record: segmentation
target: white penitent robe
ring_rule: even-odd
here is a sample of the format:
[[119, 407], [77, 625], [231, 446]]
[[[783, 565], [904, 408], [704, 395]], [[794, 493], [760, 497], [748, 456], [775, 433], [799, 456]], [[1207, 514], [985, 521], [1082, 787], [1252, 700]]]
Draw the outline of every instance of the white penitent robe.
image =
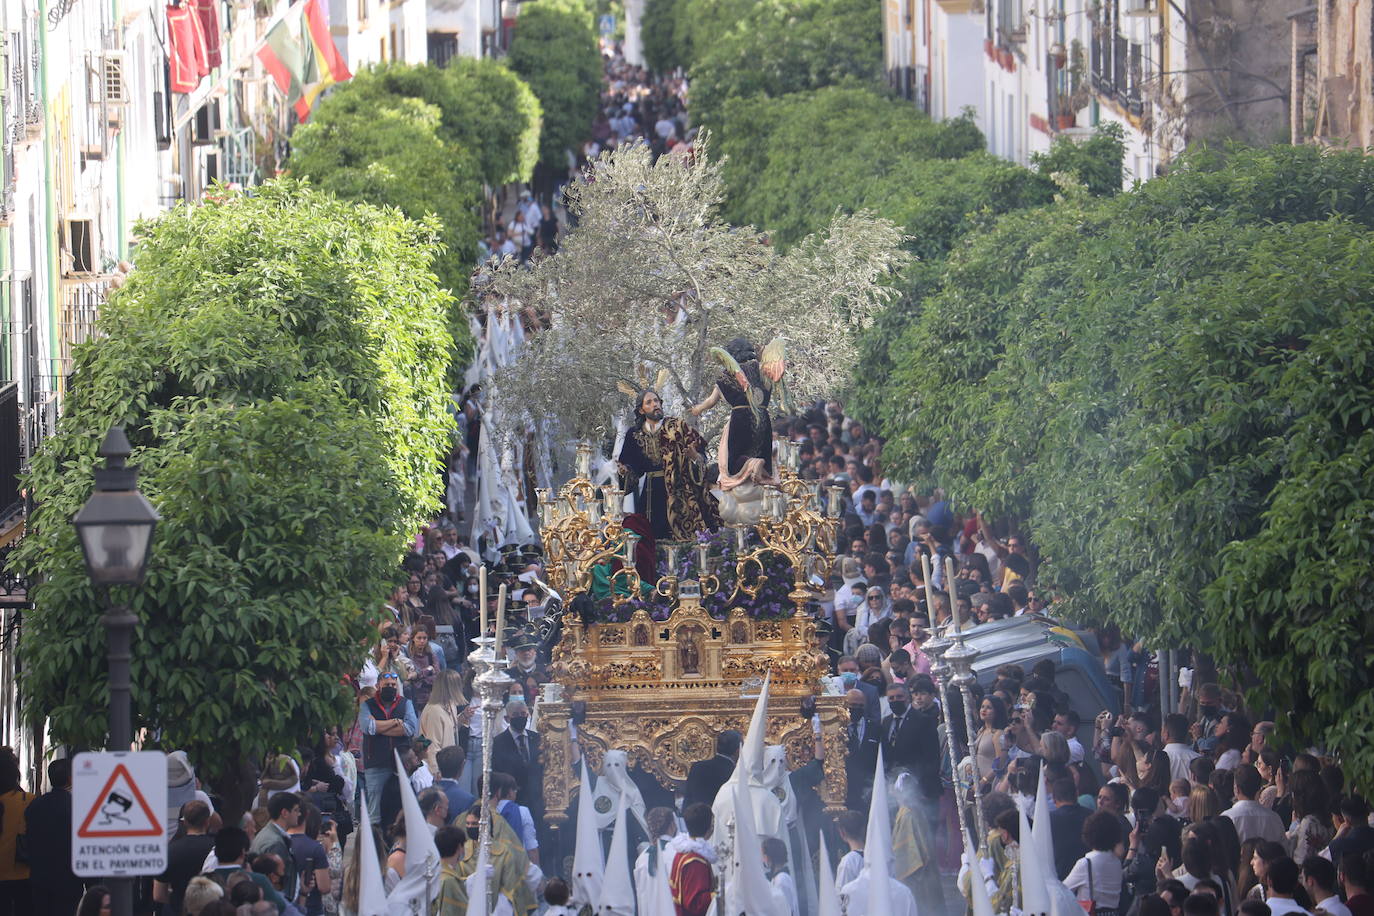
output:
[[[842, 887], [839, 893], [846, 906], [845, 911], [852, 914], [869, 913], [870, 872], [866, 867], [858, 878]], [[891, 916], [917, 916], [917, 910], [914, 898], [910, 890], [902, 883], [894, 878], [889, 878], [890, 910]]]
[[771, 883], [775, 890], [779, 892], [786, 902], [790, 916], [800, 916], [800, 910], [797, 889], [790, 873], [784, 871], [776, 874], [771, 878]]
[[[648, 846], [641, 852], [635, 863], [633, 878], [639, 916], [676, 916], [668, 879], [673, 857], [677, 851], [667, 847], [671, 841], [668, 837], [659, 837], [656, 849]], [[654, 875], [649, 873], [651, 857], [653, 861]]]

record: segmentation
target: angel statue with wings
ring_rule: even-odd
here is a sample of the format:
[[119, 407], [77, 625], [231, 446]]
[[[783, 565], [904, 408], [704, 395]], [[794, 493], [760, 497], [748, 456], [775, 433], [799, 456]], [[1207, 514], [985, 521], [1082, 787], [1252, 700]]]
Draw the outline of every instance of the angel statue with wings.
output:
[[751, 342], [743, 338], [735, 338], [723, 348], [713, 347], [708, 353], [724, 368], [710, 395], [701, 403], [689, 409], [694, 416], [699, 416], [723, 399], [730, 405], [731, 412], [721, 436], [717, 454], [719, 470], [717, 486], [723, 494], [749, 484], [759, 485], [776, 483], [773, 465], [773, 435], [769, 404], [776, 393], [784, 410], [788, 409], [786, 389], [782, 379], [785, 363], [783, 338], [776, 338], [767, 345], [760, 358]]
[[656, 541], [691, 541], [702, 531], [713, 531], [721, 526], [715, 500], [708, 491], [708, 470], [703, 457], [706, 441], [681, 419], [665, 417], [660, 391], [667, 378], [663, 371], [652, 388], [643, 380], [638, 387], [622, 381], [617, 383], [618, 389], [634, 398], [634, 421], [624, 440], [616, 459], [626, 480], [626, 490], [634, 495], [635, 512], [648, 518]]

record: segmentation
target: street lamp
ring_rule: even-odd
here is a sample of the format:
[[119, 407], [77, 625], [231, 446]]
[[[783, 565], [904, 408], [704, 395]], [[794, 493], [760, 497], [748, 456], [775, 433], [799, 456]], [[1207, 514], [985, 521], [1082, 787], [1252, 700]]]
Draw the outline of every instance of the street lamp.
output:
[[95, 469], [95, 491], [74, 518], [89, 576], [95, 586], [138, 585], [143, 581], [154, 528], [160, 517], [154, 507], [137, 489], [137, 468], [125, 466], [132, 449], [122, 426], [114, 426], [109, 431], [97, 455], [107, 460], [105, 469]]
[[[95, 470], [95, 491], [73, 519], [90, 579], [96, 587], [141, 584], [144, 580], [153, 532], [160, 516], [150, 502], [137, 490], [137, 468], [125, 466], [132, 449], [121, 425], [110, 428], [98, 452], [107, 466]], [[111, 604], [101, 618], [106, 629], [110, 697], [108, 746], [115, 751], [128, 751], [132, 742], [130, 680], [131, 639], [139, 618], [126, 606]], [[132, 911], [133, 878], [111, 878], [109, 884], [113, 916], [129, 916]]]

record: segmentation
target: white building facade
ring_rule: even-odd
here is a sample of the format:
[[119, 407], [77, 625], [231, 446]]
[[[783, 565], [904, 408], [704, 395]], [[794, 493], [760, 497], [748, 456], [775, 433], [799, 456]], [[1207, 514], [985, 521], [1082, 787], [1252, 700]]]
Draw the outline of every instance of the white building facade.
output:
[[1306, 7], [1303, 0], [884, 0], [885, 56], [890, 86], [935, 118], [949, 118], [972, 106], [991, 152], [1024, 165], [1049, 148], [1057, 136], [1083, 137], [1107, 122], [1120, 125], [1125, 143], [1125, 183], [1149, 179], [1168, 167], [1191, 141], [1235, 139], [1258, 143], [1283, 142], [1287, 128], [1290, 15]]

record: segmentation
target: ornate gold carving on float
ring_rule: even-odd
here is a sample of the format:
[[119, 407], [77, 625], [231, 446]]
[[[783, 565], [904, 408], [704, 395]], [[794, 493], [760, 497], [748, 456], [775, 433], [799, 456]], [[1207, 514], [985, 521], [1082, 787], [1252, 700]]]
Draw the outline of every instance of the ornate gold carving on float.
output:
[[[845, 792], [844, 750], [848, 716], [841, 696], [823, 696], [821, 677], [828, 673], [825, 656], [816, 646], [816, 623], [806, 609], [816, 593], [808, 580], [814, 571], [826, 576], [834, 553], [840, 492], [797, 477], [795, 444], [785, 443], [779, 485], [763, 488], [760, 516], [754, 527], [731, 527], [734, 549], [713, 557], [709, 544], [663, 544], [668, 573], [650, 588], [644, 585], [633, 563], [636, 536], [621, 525], [622, 491], [613, 485], [597, 490], [590, 481], [590, 448], [578, 449], [578, 474], [555, 495], [539, 491], [542, 536], [551, 584], [569, 606], [600, 578], [607, 619], [585, 622], [569, 612], [550, 669], [563, 694], [540, 703], [547, 817], [562, 824], [575, 791], [569, 740], [573, 703], [585, 703], [585, 718], [575, 726], [584, 754], [595, 769], [608, 749], [620, 749], [667, 787], [682, 788], [692, 763], [712, 755], [717, 734], [729, 727], [745, 731], [763, 675], [772, 671], [767, 743], [786, 745], [789, 766], [798, 767], [813, 758], [812, 722], [802, 716], [802, 699], [815, 696], [825, 754], [822, 798], [831, 809], [843, 808]], [[749, 610], [769, 582], [786, 590], [787, 616], [760, 617]], [[725, 594], [724, 619], [708, 612], [702, 597]], [[597, 565], [624, 560], [614, 572]]]

